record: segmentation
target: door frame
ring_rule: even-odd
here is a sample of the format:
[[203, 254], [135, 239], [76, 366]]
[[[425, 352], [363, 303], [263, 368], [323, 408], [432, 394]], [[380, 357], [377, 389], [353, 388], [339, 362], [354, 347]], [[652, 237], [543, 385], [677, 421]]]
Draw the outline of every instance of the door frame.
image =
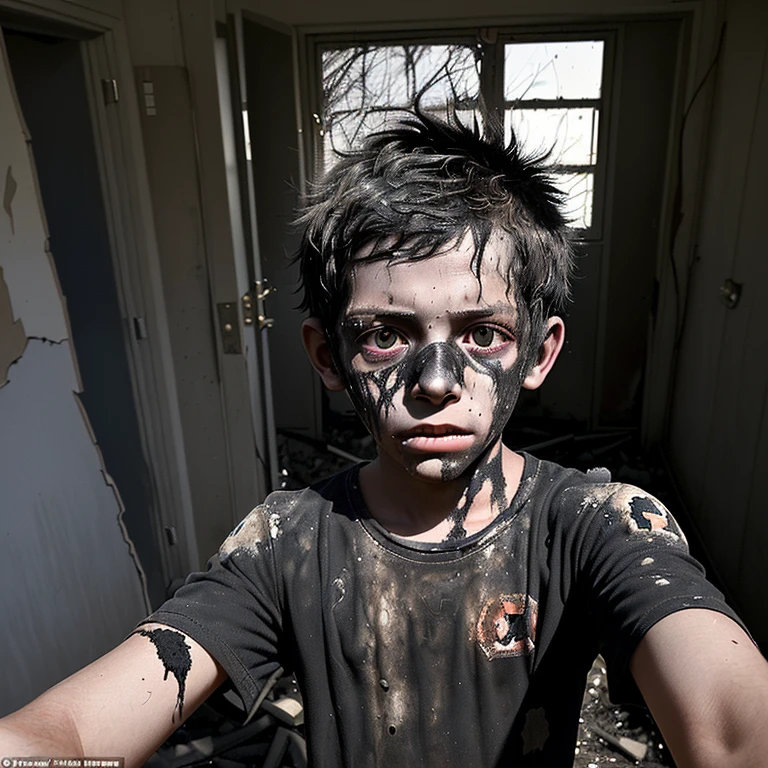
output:
[[[15, 0], [0, 0], [0, 22], [33, 32], [57, 35], [80, 41], [107, 224], [126, 349], [141, 438], [155, 497], [153, 524], [162, 558], [161, 566], [166, 585], [199, 567], [190, 491], [155, 234], [150, 195], [129, 48], [119, 0]], [[117, 103], [105, 104], [103, 80], [116, 80], [118, 97]]]
[[[241, 348], [238, 352], [224, 349], [221, 329], [217, 328], [216, 339], [226, 423], [233, 504], [232, 515], [233, 525], [266, 496], [272, 485], [265, 404], [254, 324], [245, 323], [243, 298], [255, 288], [250, 282], [240, 184], [233, 184], [229, 166], [230, 141], [237, 141], [237, 136], [225, 135], [222, 123], [222, 109], [231, 108], [230, 84], [220, 83], [217, 65], [217, 17], [213, 4], [207, 0], [185, 0], [179, 6], [181, 37], [189, 77], [198, 147], [202, 220], [209, 266], [211, 299], [215, 308], [229, 303], [237, 319], [234, 333]], [[225, 74], [232, 78], [231, 66]]]

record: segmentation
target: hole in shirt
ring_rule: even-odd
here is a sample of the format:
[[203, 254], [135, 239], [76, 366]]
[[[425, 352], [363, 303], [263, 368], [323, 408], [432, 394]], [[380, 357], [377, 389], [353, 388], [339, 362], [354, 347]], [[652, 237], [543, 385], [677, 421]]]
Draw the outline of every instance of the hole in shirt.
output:
[[394, 725], [390, 725], [388, 730], [391, 735], [395, 735], [397, 730], [396, 726]]

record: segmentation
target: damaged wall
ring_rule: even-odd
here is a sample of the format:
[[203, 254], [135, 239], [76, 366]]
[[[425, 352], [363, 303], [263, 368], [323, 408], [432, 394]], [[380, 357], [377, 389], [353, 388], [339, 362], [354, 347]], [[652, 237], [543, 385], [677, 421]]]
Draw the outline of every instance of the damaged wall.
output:
[[0, 716], [23, 705], [42, 691], [116, 645], [147, 610], [145, 580], [122, 522], [122, 503], [103, 462], [78, 395], [81, 389], [64, 303], [47, 244], [48, 238], [27, 134], [13, 89], [4, 44], [0, 35], [0, 215], [0, 489], [0, 538], [13, 542], [0, 559], [0, 610], [6, 630], [0, 635]]
[[[696, 251], [687, 275], [681, 275], [681, 290], [690, 285], [687, 296], [679, 297], [684, 310], [667, 445], [668, 454], [691, 515], [711, 559], [756, 639], [768, 649], [768, 530], [764, 505], [768, 491], [768, 359], [765, 352], [765, 328], [768, 323], [768, 260], [765, 255], [764, 220], [768, 197], [765, 181], [768, 168], [768, 5], [748, 0], [732, 0], [727, 3], [723, 46], [712, 78], [715, 85], [709, 148], [704, 164], [706, 177], [698, 226]], [[721, 288], [728, 278], [742, 285], [740, 300], [731, 308], [724, 302]]]

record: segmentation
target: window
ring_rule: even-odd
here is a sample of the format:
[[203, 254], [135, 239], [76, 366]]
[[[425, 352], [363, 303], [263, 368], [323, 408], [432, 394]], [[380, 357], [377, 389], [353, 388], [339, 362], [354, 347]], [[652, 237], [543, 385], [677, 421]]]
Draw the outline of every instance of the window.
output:
[[480, 89], [478, 53], [472, 47], [461, 45], [362, 45], [322, 51], [323, 114], [321, 131], [324, 167], [332, 164], [336, 156], [348, 150], [367, 134], [380, 129], [403, 110], [413, 106], [417, 95], [424, 90], [421, 106], [445, 113], [446, 104], [455, 105], [463, 118], [469, 117], [476, 104]]
[[[421, 106], [444, 116], [446, 107], [454, 108], [461, 118], [471, 123], [481, 91], [487, 104], [496, 104], [503, 110], [507, 139], [512, 129], [527, 152], [546, 152], [554, 183], [567, 195], [567, 213], [572, 223], [588, 240], [596, 236], [595, 194], [603, 167], [598, 149], [604, 104], [602, 90], [605, 49], [605, 39], [535, 39], [505, 36], [497, 29], [496, 42], [489, 44], [455, 38], [448, 42], [424, 43], [384, 41], [367, 43], [319, 42], [321, 93], [319, 112], [313, 116], [318, 127], [318, 160], [325, 169], [370, 131], [381, 129], [402, 110], [413, 106], [417, 94], [423, 91]], [[483, 77], [483, 61], [496, 61], [501, 54], [504, 64]]]
[[598, 138], [604, 45], [600, 39], [561, 42], [506, 43], [504, 53], [504, 109], [507, 138], [513, 128], [518, 139], [528, 151], [549, 151], [555, 182], [567, 196], [567, 212], [574, 227], [586, 230], [592, 227], [595, 173], [597, 162]]

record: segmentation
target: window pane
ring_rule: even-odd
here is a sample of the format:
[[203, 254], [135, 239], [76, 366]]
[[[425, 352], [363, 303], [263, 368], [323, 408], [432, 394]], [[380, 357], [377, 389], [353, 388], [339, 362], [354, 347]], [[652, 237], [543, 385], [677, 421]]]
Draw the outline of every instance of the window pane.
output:
[[382, 129], [387, 123], [400, 115], [400, 110], [413, 106], [416, 96], [423, 92], [421, 103], [428, 111], [444, 116], [446, 106], [456, 106], [462, 115], [476, 100], [479, 93], [479, 70], [474, 48], [460, 45], [367, 45], [326, 51], [322, 53], [323, 101], [323, 156], [326, 168], [332, 163], [335, 153], [349, 150], [371, 131]]
[[566, 196], [564, 212], [572, 227], [580, 229], [589, 229], [592, 224], [592, 210], [594, 186], [594, 173], [557, 173], [552, 175], [553, 182]]
[[571, 42], [515, 43], [505, 45], [505, 72], [504, 92], [506, 100], [537, 99], [575, 99], [600, 98], [604, 41], [569, 41]]
[[597, 161], [597, 129], [599, 110], [592, 108], [561, 109], [521, 109], [507, 110], [505, 116], [505, 130], [507, 142], [511, 137], [511, 132], [513, 128], [518, 141], [528, 153], [552, 151], [547, 163], [565, 165], [594, 165]]
[[426, 106], [442, 105], [476, 99], [479, 93], [479, 71], [474, 49], [457, 46], [434, 46], [413, 47], [416, 93], [426, 87], [422, 102]]
[[360, 46], [341, 50], [324, 51], [322, 57], [324, 99], [326, 110], [341, 111], [366, 109], [377, 106], [406, 106], [409, 102], [409, 85], [406, 75], [406, 62], [403, 46], [382, 47]]
[[361, 112], [355, 112], [339, 115], [331, 121], [326, 121], [326, 128], [322, 135], [324, 167], [329, 169], [337, 159], [339, 154], [347, 152], [358, 145], [364, 137], [371, 133], [382, 130], [388, 122], [394, 120], [402, 113], [398, 110], [373, 110]]

